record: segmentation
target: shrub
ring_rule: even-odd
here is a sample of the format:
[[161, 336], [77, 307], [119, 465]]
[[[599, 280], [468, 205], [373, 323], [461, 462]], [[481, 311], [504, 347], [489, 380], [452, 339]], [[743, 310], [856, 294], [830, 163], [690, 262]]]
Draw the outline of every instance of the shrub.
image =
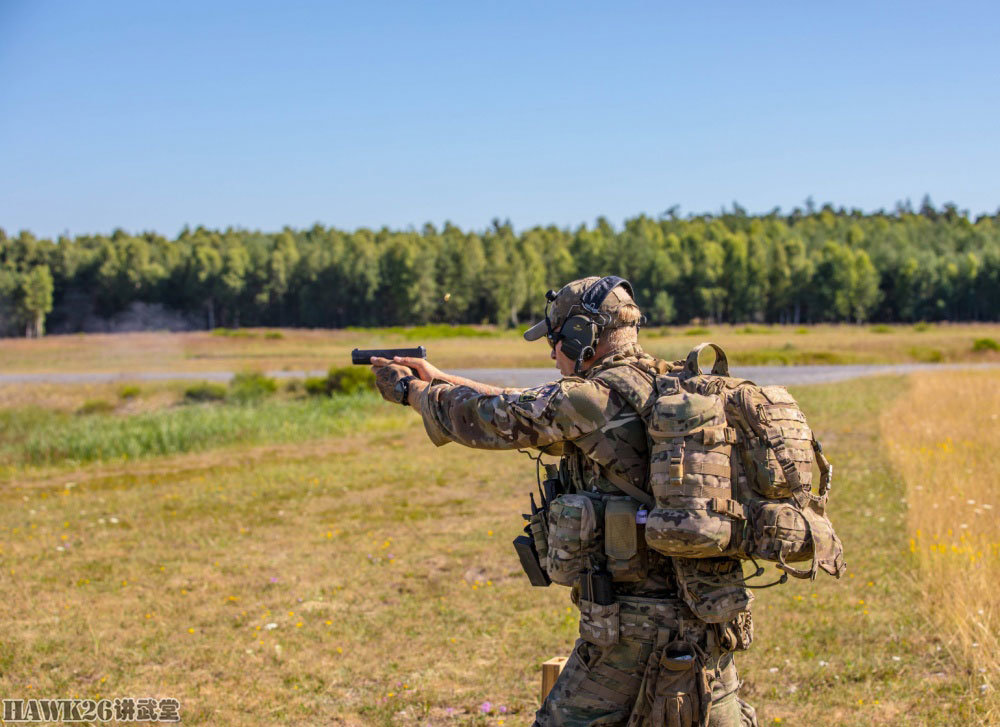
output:
[[710, 329], [702, 327], [695, 327], [697, 328], [692, 328], [685, 331], [685, 335], [690, 336], [695, 336], [706, 335], [711, 333]]
[[256, 337], [256, 334], [251, 331], [241, 329], [221, 328], [214, 328], [211, 333], [215, 336], [237, 338], [251, 338]]
[[277, 381], [259, 372], [242, 372], [235, 375], [230, 382], [229, 389], [229, 394], [232, 399], [239, 402], [246, 402], [257, 401], [275, 393], [277, 389]]
[[221, 401], [225, 399], [227, 394], [226, 388], [219, 384], [207, 382], [203, 382], [193, 385], [185, 389], [184, 394], [185, 401], [190, 402], [198, 402]]
[[123, 400], [127, 400], [135, 398], [139, 396], [141, 392], [140, 386], [134, 385], [124, 385], [118, 389], [118, 396]]
[[883, 334], [892, 333], [894, 329], [890, 326], [885, 324], [881, 324], [873, 326], [870, 330], [874, 333]]
[[270, 331], [264, 334], [264, 338], [270, 340], [279, 340], [284, 338], [284, 334], [279, 331]]
[[75, 412], [80, 415], [106, 414], [114, 411], [115, 406], [108, 401], [95, 399], [85, 401], [83, 405]]
[[975, 353], [990, 351], [1000, 351], [1000, 344], [995, 339], [986, 337], [977, 339], [974, 341], [972, 349]]
[[302, 379], [294, 378], [286, 381], [283, 388], [286, 393], [297, 395], [305, 393], [305, 387]]
[[941, 350], [924, 346], [915, 346], [910, 348], [908, 352], [912, 358], [920, 362], [927, 363], [937, 363], [944, 360], [944, 355]]
[[305, 380], [304, 385], [306, 393], [312, 396], [331, 396], [335, 394], [350, 394], [375, 389], [375, 381], [374, 376], [368, 367], [350, 366], [348, 367], [335, 367], [330, 369], [326, 377], [310, 377]]
[[800, 327], [795, 330], [795, 333], [801, 335], [805, 335], [810, 333], [810, 330], [806, 327]]
[[932, 328], [932, 324], [925, 322], [917, 322], [913, 327], [915, 332], [926, 332]]
[[328, 389], [328, 379], [325, 377], [307, 377], [304, 382], [304, 388], [306, 393], [311, 396], [327, 396], [331, 393]]
[[370, 368], [357, 366], [347, 366], [349, 367], [331, 368], [327, 376], [327, 383], [329, 394], [351, 394], [362, 391], [375, 389], [375, 378]]

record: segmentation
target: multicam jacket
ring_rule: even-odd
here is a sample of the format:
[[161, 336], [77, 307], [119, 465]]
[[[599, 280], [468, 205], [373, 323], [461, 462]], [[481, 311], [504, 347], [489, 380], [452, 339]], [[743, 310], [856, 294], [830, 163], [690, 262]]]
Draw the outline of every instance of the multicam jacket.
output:
[[[612, 481], [626, 479], [635, 486], [645, 489], [648, 471], [648, 446], [645, 426], [635, 408], [599, 376], [602, 372], [631, 363], [662, 370], [665, 364], [644, 353], [637, 344], [620, 349], [600, 359], [580, 377], [573, 376], [529, 389], [510, 389], [499, 395], [481, 394], [468, 387], [438, 382], [427, 389], [421, 409], [426, 430], [432, 442], [439, 446], [453, 441], [473, 448], [498, 449], [536, 448], [546, 454], [562, 456], [561, 466], [577, 487], [588, 490], [622, 494]], [[667, 568], [650, 568], [648, 582], [620, 587], [621, 592], [664, 595], [676, 592]]]

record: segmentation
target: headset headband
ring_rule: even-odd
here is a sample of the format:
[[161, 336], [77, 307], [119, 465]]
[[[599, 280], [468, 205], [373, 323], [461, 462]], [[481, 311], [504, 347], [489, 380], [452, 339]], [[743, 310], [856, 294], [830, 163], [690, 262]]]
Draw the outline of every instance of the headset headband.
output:
[[631, 284], [626, 280], [618, 276], [605, 276], [591, 285], [581, 296], [581, 307], [590, 314], [597, 316], [605, 315], [599, 311], [601, 305], [612, 290], [620, 285], [626, 289], [634, 301], [634, 293]]

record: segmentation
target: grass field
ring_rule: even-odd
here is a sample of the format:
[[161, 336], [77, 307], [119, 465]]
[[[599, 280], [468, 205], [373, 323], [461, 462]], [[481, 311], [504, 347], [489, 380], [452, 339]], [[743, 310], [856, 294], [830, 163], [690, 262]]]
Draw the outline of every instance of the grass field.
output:
[[[282, 398], [256, 405], [157, 406], [72, 416], [59, 389], [46, 406], [26, 409], [22, 400], [0, 415], [0, 575], [0, 690], [6, 697], [176, 696], [185, 723], [213, 725], [528, 725], [537, 703], [540, 661], [570, 650], [577, 619], [565, 588], [531, 589], [511, 549], [534, 478], [534, 464], [518, 453], [492, 453], [428, 444], [417, 416], [364, 395], [326, 402]], [[920, 380], [885, 377], [794, 390], [837, 469], [830, 512], [844, 542], [849, 570], [842, 582], [825, 577], [758, 592], [755, 645], [738, 659], [748, 701], [756, 705], [763, 725], [985, 725], [997, 715], [996, 674], [966, 657], [955, 620], [939, 620], [920, 556], [912, 550], [914, 474], [901, 467], [890, 443], [900, 441], [894, 422], [920, 417], [940, 403], [940, 391]], [[183, 447], [143, 450], [138, 458], [111, 450], [82, 458], [74, 448], [89, 438], [125, 443], [157, 431], [198, 431]], [[999, 506], [995, 474], [975, 499]], [[938, 443], [947, 437], [931, 417], [925, 436]], [[143, 392], [139, 399], [174, 396], [166, 385]], [[997, 446], [996, 426], [982, 429], [983, 445]], [[1000, 384], [997, 373], [982, 373], [980, 387]], [[880, 340], [911, 335], [864, 333]]]
[[[436, 325], [412, 328], [340, 330], [248, 329], [233, 331], [50, 336], [40, 340], [4, 339], [0, 346], [0, 372], [200, 371], [257, 369], [264, 370], [322, 370], [347, 363], [352, 348], [427, 346], [429, 358], [443, 368], [549, 366], [548, 351], [544, 343], [527, 344], [518, 332], [482, 327]], [[643, 346], [653, 354], [670, 359], [682, 358], [698, 342], [709, 339], [725, 347], [735, 365], [929, 362], [948, 361], [1000, 361], [1000, 324], [924, 324], [900, 326], [869, 325], [775, 326], [694, 326], [646, 329], [642, 333]]]

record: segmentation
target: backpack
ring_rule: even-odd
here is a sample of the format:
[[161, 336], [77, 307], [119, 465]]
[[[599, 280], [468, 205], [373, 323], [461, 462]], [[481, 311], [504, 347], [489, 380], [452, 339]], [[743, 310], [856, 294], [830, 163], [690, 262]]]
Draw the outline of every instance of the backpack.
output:
[[[845, 569], [842, 545], [826, 513], [833, 471], [795, 399], [781, 386], [757, 386], [754, 382], [730, 377], [727, 356], [718, 345], [704, 342], [693, 349], [682, 366], [641, 369], [644, 387], [629, 365], [609, 369], [598, 376], [630, 401], [646, 422], [650, 451], [649, 480], [654, 498], [644, 526], [647, 546], [673, 558], [678, 572], [700, 570], [716, 574], [735, 558], [774, 561], [783, 572], [780, 583], [792, 577], [814, 579], [819, 568], [839, 579]], [[717, 354], [711, 374], [702, 373], [697, 359], [702, 350], [710, 346]], [[741, 571], [728, 579], [734, 591], [746, 584]], [[819, 472], [819, 483], [813, 483], [814, 464]], [[639, 493], [632, 485], [625, 490], [635, 497]], [[791, 564], [811, 560], [803, 569]], [[704, 559], [700, 565], [686, 559]], [[758, 565], [753, 577], [764, 572]]]

